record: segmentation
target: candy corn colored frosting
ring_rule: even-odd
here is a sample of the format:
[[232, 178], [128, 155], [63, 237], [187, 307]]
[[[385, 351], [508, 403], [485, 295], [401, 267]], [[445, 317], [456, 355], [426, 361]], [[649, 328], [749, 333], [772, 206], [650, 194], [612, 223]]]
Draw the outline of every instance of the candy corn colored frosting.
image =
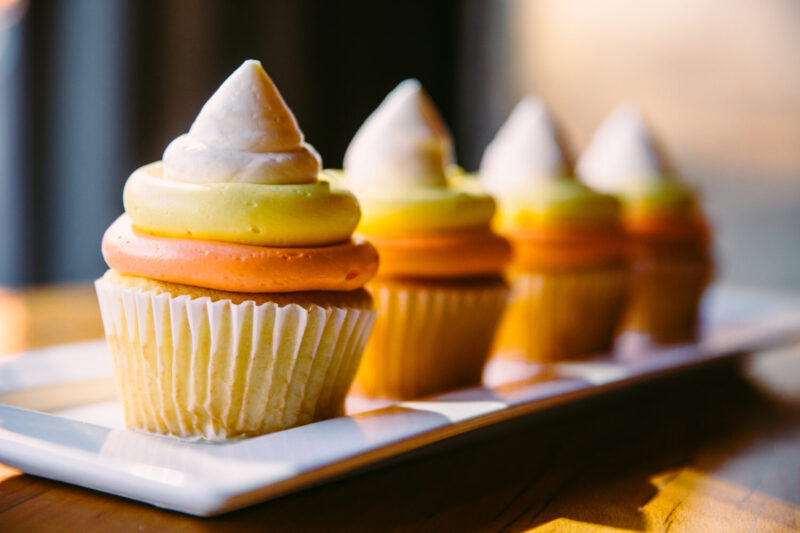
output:
[[169, 179], [164, 164], [156, 162], [136, 170], [127, 181], [123, 197], [126, 210], [136, 228], [151, 234], [172, 237], [215, 240], [267, 246], [318, 246], [337, 243], [349, 238], [358, 223], [360, 213], [358, 203], [350, 192], [323, 179], [304, 184], [196, 183], [181, 182]]
[[103, 243], [103, 253], [109, 264], [118, 266], [117, 270], [133, 273], [149, 278], [202, 287], [237, 292], [276, 292], [322, 290], [352, 290], [362, 286], [376, 273], [378, 262], [376, 250], [363, 240], [348, 240], [335, 245], [297, 248], [280, 248], [248, 245], [217, 241], [159, 237], [134, 230], [127, 215], [123, 215], [108, 228]]
[[380, 276], [459, 277], [497, 274], [508, 260], [509, 252], [508, 244], [488, 229], [496, 205], [490, 196], [448, 176], [447, 168], [453, 163], [453, 147], [449, 133], [431, 100], [416, 80], [406, 80], [393, 90], [365, 122], [352, 140], [344, 159], [344, 182], [357, 193], [363, 214], [357, 230], [374, 242], [381, 255]]
[[479, 179], [484, 188], [496, 195], [500, 207], [495, 223], [499, 231], [509, 237], [514, 244], [516, 264], [531, 267], [569, 268], [621, 259], [623, 252], [623, 242], [619, 222], [619, 203], [612, 196], [598, 193], [574, 179], [562, 136], [540, 101], [528, 96], [520, 102], [485, 151], [481, 163]]
[[594, 188], [619, 197], [624, 207], [624, 222], [630, 233], [650, 236], [659, 236], [670, 239], [706, 239], [707, 229], [698, 208], [695, 195], [691, 188], [677, 178], [669, 166], [640, 114], [631, 108], [623, 107], [612, 113], [598, 129], [586, 151], [578, 162], [577, 171], [582, 181]]
[[140, 168], [129, 177], [124, 190], [125, 215], [116, 221], [104, 235], [103, 254], [110, 267], [119, 272], [170, 282], [235, 292], [290, 292], [316, 290], [352, 290], [362, 286], [377, 271], [377, 255], [370, 243], [350, 240], [361, 213], [352, 193], [320, 176], [321, 159], [305, 140], [296, 120], [258, 61], [247, 60], [225, 81], [204, 106], [187, 134], [177, 137], [165, 150], [163, 160]]
[[381, 275], [385, 277], [428, 277], [435, 278], [480, 276], [499, 272], [508, 260], [509, 248], [507, 241], [487, 229], [470, 232], [460, 232], [438, 233], [422, 237], [417, 235], [405, 238], [390, 238], [370, 237], [371, 241], [380, 252], [381, 262]]

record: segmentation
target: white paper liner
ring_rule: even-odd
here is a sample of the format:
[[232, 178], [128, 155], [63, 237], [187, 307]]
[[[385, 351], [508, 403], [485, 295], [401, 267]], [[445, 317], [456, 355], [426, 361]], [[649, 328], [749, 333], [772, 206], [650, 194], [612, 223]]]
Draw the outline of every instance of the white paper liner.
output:
[[623, 266], [619, 266], [581, 272], [565, 272], [553, 273], [533, 271], [514, 272], [510, 275], [511, 295], [498, 332], [493, 350], [495, 357], [541, 362], [552, 361], [609, 351], [622, 320], [628, 295], [628, 273]]
[[448, 390], [479, 384], [496, 326], [506, 302], [508, 288], [498, 281], [459, 286], [393, 282], [373, 282], [368, 285], [379, 311], [377, 320], [356, 378], [355, 392], [369, 396], [391, 398], [414, 398]]
[[234, 304], [228, 300], [212, 301], [209, 297], [172, 296], [168, 294], [123, 287], [99, 279], [95, 284], [106, 334], [114, 364], [116, 384], [128, 427], [186, 438], [217, 440], [268, 433], [343, 414], [345, 397], [351, 384], [376, 314], [372, 309], [290, 305], [244, 303]]

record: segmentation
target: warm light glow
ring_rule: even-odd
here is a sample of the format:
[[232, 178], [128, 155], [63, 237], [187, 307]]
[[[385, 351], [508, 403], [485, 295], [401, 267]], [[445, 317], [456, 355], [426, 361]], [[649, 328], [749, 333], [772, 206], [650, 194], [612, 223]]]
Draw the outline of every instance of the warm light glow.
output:
[[12, 26], [21, 19], [27, 8], [27, 0], [0, 0], [0, 29]]
[[0, 354], [11, 353], [21, 351], [27, 347], [26, 338], [26, 333], [28, 326], [28, 313], [22, 298], [13, 293], [0, 291]]

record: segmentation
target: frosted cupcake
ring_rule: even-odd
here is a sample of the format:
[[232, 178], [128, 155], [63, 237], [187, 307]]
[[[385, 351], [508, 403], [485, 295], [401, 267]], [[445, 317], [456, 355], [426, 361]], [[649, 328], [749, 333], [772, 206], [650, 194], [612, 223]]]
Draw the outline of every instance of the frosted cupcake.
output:
[[632, 272], [631, 300], [625, 321], [625, 330], [646, 334], [658, 343], [672, 343], [693, 340], [697, 331], [699, 302], [712, 274], [709, 231], [693, 190], [677, 178], [657, 148], [641, 116], [631, 108], [619, 108], [601, 125], [577, 166], [580, 178], [594, 188], [617, 195], [624, 204], [624, 226], [629, 237]]
[[250, 60], [234, 72], [203, 107], [188, 133], [178, 137], [167, 148], [161, 161], [144, 166], [130, 175], [124, 190], [125, 213], [110, 226], [103, 238], [103, 255], [111, 269], [96, 284], [106, 335], [114, 362], [116, 383], [128, 427], [156, 433], [213, 440], [262, 434], [343, 414], [345, 399], [375, 317], [371, 297], [361, 288], [377, 271], [377, 253], [370, 244], [350, 237], [361, 215], [355, 196], [319, 176], [320, 158], [305, 141], [295, 119], [259, 62]]
[[619, 221], [619, 204], [613, 197], [595, 192], [574, 178], [562, 137], [541, 102], [531, 96], [520, 102], [485, 151], [480, 168], [480, 182], [498, 199], [499, 209], [495, 227], [513, 243], [514, 259], [508, 273], [512, 291], [493, 350], [499, 357], [532, 361], [551, 361], [609, 351], [624, 310], [627, 288], [624, 241]]
[[456, 388], [479, 384], [495, 327], [506, 299], [507, 288], [500, 275], [511, 253], [507, 242], [493, 233], [489, 226], [496, 205], [489, 196], [448, 181], [446, 169], [453, 161], [452, 141], [435, 107], [416, 80], [406, 80], [390, 93], [357, 132], [344, 157], [344, 180], [357, 194], [364, 213], [357, 232], [370, 238], [382, 257], [378, 275], [369, 285], [379, 311], [374, 333], [368, 344], [356, 380], [357, 390], [368, 395], [393, 398], [414, 398]]

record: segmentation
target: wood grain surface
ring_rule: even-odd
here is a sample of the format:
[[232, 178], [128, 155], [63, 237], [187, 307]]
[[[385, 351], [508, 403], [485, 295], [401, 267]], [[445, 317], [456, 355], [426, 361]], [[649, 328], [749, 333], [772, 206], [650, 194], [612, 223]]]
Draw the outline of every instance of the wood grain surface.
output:
[[[321, 531], [667, 531], [734, 532], [800, 530], [800, 351], [792, 349], [756, 357], [743, 368], [729, 363], [519, 420], [447, 441], [369, 471], [227, 515], [208, 519], [190, 517], [85, 489], [22, 474], [0, 464], [0, 532], [99, 532], [156, 531], [160, 532]], [[90, 287], [78, 286], [17, 293], [0, 297], [0, 312], [25, 310], [17, 345], [36, 346], [95, 337], [100, 333], [99, 318]]]

